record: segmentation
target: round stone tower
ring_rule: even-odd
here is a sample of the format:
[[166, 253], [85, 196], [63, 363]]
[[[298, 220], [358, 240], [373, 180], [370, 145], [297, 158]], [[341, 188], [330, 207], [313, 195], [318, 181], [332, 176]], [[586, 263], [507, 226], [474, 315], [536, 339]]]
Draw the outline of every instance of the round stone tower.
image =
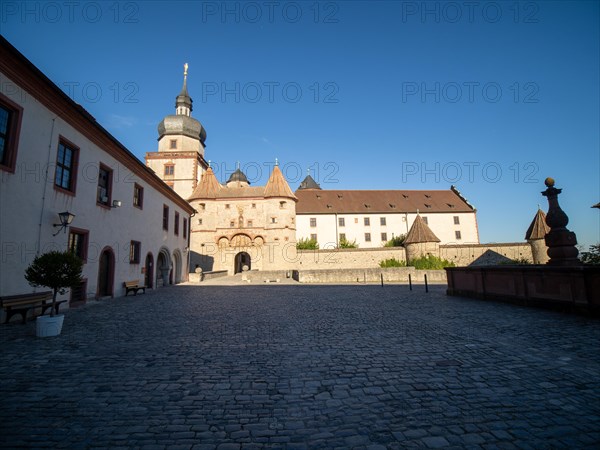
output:
[[420, 215], [417, 215], [404, 241], [404, 246], [406, 253], [406, 258], [407, 262], [430, 254], [439, 257], [439, 245], [440, 241], [424, 221]]
[[546, 223], [546, 215], [539, 207], [537, 212], [526, 233], [525, 238], [531, 247], [533, 260], [533, 264], [546, 264], [549, 259], [547, 252], [548, 248], [545, 241], [545, 237], [550, 230]]

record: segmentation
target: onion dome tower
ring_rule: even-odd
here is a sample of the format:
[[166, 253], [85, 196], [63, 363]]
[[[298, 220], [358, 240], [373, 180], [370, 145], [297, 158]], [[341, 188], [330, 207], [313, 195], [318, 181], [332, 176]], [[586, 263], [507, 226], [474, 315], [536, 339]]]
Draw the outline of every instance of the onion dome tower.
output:
[[166, 116], [158, 125], [158, 151], [146, 153], [146, 165], [154, 171], [168, 185], [184, 198], [188, 198], [196, 187], [202, 175], [209, 166], [204, 158], [206, 135], [206, 131], [200, 122], [191, 116], [193, 106], [193, 102], [188, 92], [187, 84], [188, 66], [187, 62], [184, 66], [184, 74], [183, 85], [180, 92], [176, 97], [175, 106], [175, 114]]

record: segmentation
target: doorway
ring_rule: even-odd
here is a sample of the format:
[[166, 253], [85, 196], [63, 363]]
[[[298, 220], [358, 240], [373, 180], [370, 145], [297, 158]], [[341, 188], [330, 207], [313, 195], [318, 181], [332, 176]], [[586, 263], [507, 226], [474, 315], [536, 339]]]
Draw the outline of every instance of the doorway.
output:
[[146, 257], [145, 264], [145, 275], [144, 284], [147, 288], [152, 289], [153, 287], [153, 265], [154, 267], [153, 261], [153, 257], [152, 253], [148, 253]]
[[250, 255], [246, 252], [239, 252], [235, 257], [234, 275], [235, 274], [236, 274], [244, 271], [243, 270], [244, 266], [247, 266], [249, 271], [251, 268], [251, 259]]
[[160, 251], [157, 257], [156, 268], [155, 277], [156, 275], [156, 288], [165, 287], [169, 286], [172, 282], [172, 265], [170, 257], [167, 249], [163, 248]]
[[99, 268], [98, 279], [97, 296], [100, 297], [113, 296], [114, 272], [115, 259], [114, 254], [111, 248], [107, 246], [101, 253], [99, 260]]

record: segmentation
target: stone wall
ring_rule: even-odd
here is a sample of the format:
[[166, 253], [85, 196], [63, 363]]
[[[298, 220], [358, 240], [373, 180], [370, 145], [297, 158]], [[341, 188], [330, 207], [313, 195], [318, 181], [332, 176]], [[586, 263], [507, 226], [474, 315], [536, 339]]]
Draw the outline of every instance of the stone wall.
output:
[[459, 245], [440, 245], [440, 257], [452, 262], [457, 266], [482, 265], [499, 264], [511, 260], [524, 258], [532, 262], [533, 260], [531, 247], [527, 242], [521, 243], [483, 244]]
[[[393, 258], [402, 261], [407, 260], [404, 247], [381, 247], [383, 248], [359, 249], [305, 250], [299, 250], [297, 260], [292, 262], [292, 266], [300, 271], [322, 269], [331, 269], [378, 268], [381, 261]], [[527, 242], [522, 243], [484, 244], [440, 245], [438, 256], [452, 262], [458, 266], [499, 264], [514, 259], [525, 259], [532, 261], [532, 252], [531, 247]]]
[[382, 247], [384, 248], [360, 249], [303, 250], [298, 251], [297, 260], [294, 265], [296, 269], [302, 272], [307, 270], [330, 269], [379, 268], [379, 263], [384, 260], [394, 258], [401, 261], [405, 261], [405, 251], [403, 247]]
[[302, 283], [380, 283], [382, 274], [384, 283], [408, 283], [410, 273], [412, 282], [416, 284], [424, 283], [424, 276], [426, 273], [429, 284], [446, 284], [446, 274], [444, 270], [417, 270], [411, 267], [403, 267], [401, 268], [392, 268], [334, 269], [300, 270], [298, 273], [298, 281]]
[[594, 266], [581, 266], [565, 267], [545, 265], [541, 266], [525, 265], [523, 266], [468, 267], [446, 268], [448, 279], [447, 295], [466, 296], [484, 299], [499, 300], [520, 304], [535, 305], [600, 315], [600, 267]]
[[[201, 255], [191, 252], [192, 267], [198, 264], [205, 270], [228, 270], [230, 275], [233, 274], [234, 260], [237, 252], [243, 250], [248, 252], [252, 259], [252, 270], [296, 270], [302, 272], [309, 270], [356, 269], [379, 269], [380, 262], [392, 258], [402, 261], [406, 261], [406, 253], [404, 247], [388, 247], [364, 249], [350, 249], [296, 250], [294, 242], [284, 242], [284, 245], [266, 244], [260, 247], [250, 247], [241, 249], [225, 247], [220, 253], [215, 251], [219, 249], [216, 244], [207, 244], [204, 248], [213, 250], [206, 255]], [[526, 259], [532, 262], [532, 253], [531, 246], [527, 243], [508, 243], [502, 244], [439, 245], [439, 256], [452, 262], [458, 266], [499, 264], [514, 259]], [[203, 257], [208, 261], [203, 263]]]

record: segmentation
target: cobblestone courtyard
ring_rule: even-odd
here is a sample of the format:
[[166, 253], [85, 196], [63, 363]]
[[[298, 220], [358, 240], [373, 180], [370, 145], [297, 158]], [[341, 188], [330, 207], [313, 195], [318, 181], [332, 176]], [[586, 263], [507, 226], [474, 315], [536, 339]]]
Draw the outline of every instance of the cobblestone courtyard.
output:
[[33, 337], [34, 323], [0, 326], [0, 443], [5, 447], [59, 447], [224, 448], [443, 448], [599, 448], [600, 436], [600, 321], [547, 311], [445, 296], [441, 286], [426, 295], [421, 285], [411, 292], [404, 286], [180, 286], [90, 305], [67, 313], [61, 337], [40, 339]]

